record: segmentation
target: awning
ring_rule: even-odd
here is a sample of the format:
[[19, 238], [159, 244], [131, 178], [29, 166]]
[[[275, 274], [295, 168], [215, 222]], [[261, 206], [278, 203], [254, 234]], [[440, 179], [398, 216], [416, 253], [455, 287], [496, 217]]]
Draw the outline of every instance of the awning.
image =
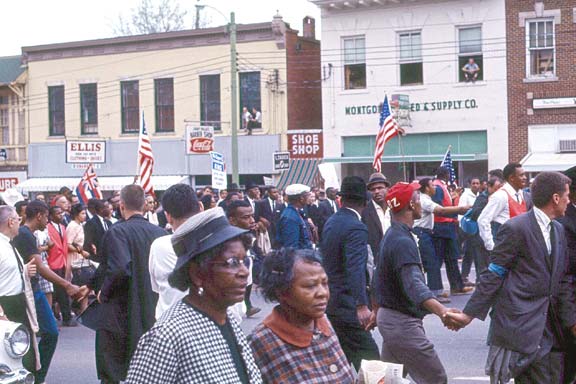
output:
[[[80, 177], [68, 178], [31, 178], [15, 186], [19, 192], [57, 192], [64, 186], [74, 190], [80, 181]], [[109, 191], [120, 190], [125, 186], [133, 183], [135, 177], [131, 176], [119, 176], [115, 177], [97, 177], [102, 191]], [[155, 190], [165, 190], [174, 184], [187, 182], [187, 177], [179, 175], [169, 176], [156, 176], [152, 175], [152, 183]]]
[[557, 171], [563, 171], [576, 165], [576, 153], [529, 153], [519, 162], [523, 165], [523, 169], [528, 172]]
[[311, 186], [318, 171], [318, 164], [322, 161], [319, 159], [295, 159], [290, 161], [290, 168], [282, 174], [277, 184], [278, 189], [285, 189], [286, 186], [297, 183]]

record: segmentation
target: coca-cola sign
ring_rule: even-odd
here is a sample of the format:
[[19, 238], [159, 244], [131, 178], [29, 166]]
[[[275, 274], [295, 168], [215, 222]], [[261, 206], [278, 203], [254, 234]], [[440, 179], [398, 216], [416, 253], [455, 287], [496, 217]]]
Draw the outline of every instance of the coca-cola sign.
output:
[[214, 130], [212, 126], [200, 126], [192, 124], [186, 124], [186, 141], [187, 149], [186, 147], [187, 154], [207, 154], [214, 150]]

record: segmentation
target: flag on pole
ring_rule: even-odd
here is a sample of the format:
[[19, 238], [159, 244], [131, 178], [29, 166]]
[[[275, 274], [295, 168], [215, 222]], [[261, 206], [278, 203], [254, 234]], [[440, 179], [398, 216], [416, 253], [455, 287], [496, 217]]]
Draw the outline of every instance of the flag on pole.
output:
[[451, 146], [449, 146], [446, 152], [440, 167], [444, 167], [448, 169], [450, 173], [450, 178], [449, 180], [450, 184], [455, 184], [456, 180], [456, 176], [455, 169], [454, 169], [451, 157]]
[[380, 114], [379, 125], [379, 130], [376, 138], [376, 142], [374, 154], [373, 168], [378, 172], [381, 172], [381, 161], [384, 151], [384, 146], [389, 140], [398, 135], [400, 129], [397, 123], [391, 114], [390, 106], [386, 95], [385, 97]]
[[79, 200], [82, 204], [86, 205], [89, 199], [94, 198], [98, 199], [102, 199], [102, 195], [99, 184], [97, 176], [92, 165], [93, 164], [89, 164], [81, 180], [76, 188], [75, 193]]
[[153, 170], [154, 159], [151, 144], [146, 127], [144, 117], [144, 111], [142, 111], [141, 126], [139, 134], [138, 155], [138, 170], [137, 175], [139, 182], [139, 184], [143, 189], [146, 194], [154, 195], [154, 190], [151, 178]]

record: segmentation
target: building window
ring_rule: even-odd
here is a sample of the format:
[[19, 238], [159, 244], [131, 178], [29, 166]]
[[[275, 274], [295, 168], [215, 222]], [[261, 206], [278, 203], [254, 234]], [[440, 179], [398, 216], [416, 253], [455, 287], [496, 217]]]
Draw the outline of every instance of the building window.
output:
[[458, 64], [459, 78], [459, 82], [463, 82], [483, 80], [483, 75], [484, 69], [483, 64], [482, 41], [482, 32], [481, 27], [464, 27], [458, 29], [459, 45]]
[[81, 130], [82, 134], [98, 134], [98, 123], [97, 90], [97, 84], [81, 84], [80, 87], [81, 120]]
[[138, 133], [140, 128], [139, 113], [139, 81], [123, 81], [121, 84], [121, 98], [122, 120], [122, 133]]
[[423, 83], [423, 68], [421, 48], [421, 32], [404, 32], [399, 34], [400, 56], [400, 85], [414, 85]]
[[261, 76], [260, 72], [244, 72], [239, 74], [240, 94], [240, 111], [242, 124], [242, 128], [260, 128], [262, 116], [261, 113]]
[[220, 75], [204, 75], [200, 77], [200, 93], [201, 125], [209, 126], [213, 126], [215, 130], [221, 130], [221, 111], [220, 88]]
[[154, 81], [155, 85], [155, 100], [156, 122], [156, 132], [174, 132], [174, 93], [173, 78], [165, 78], [163, 79], [157, 79]]
[[48, 86], [49, 106], [49, 136], [65, 136], [65, 105], [64, 86]]
[[554, 21], [552, 20], [535, 20], [527, 21], [527, 59], [528, 63], [527, 68], [528, 77], [553, 77], [555, 74], [555, 44]]
[[365, 39], [362, 35], [362, 37], [343, 38], [344, 54], [344, 81], [345, 89], [366, 89], [366, 70], [365, 47]]
[[9, 96], [0, 96], [0, 105], [8, 105], [9, 103]]
[[0, 109], [0, 137], [1, 141], [0, 144], [3, 145], [9, 145], [9, 110], [5, 109]]

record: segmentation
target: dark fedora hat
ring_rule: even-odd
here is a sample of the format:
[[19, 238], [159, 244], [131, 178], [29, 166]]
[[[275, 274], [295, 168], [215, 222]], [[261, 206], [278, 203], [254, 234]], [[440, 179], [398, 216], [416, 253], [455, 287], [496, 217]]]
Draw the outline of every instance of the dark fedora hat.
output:
[[348, 176], [343, 179], [341, 185], [340, 192], [337, 194], [343, 197], [348, 198], [362, 200], [368, 200], [367, 188], [365, 181], [361, 177], [357, 176]]
[[381, 173], [374, 173], [370, 175], [367, 185], [367, 189], [368, 187], [369, 189], [372, 184], [380, 183], [384, 183], [387, 187], [390, 187], [390, 183], [385, 176]]
[[252, 181], [250, 181], [246, 184], [245, 189], [247, 191], [254, 188], [259, 188], [259, 185]]
[[177, 229], [171, 239], [174, 250], [178, 258], [174, 271], [175, 272], [199, 255], [229, 240], [249, 232], [249, 231], [231, 225], [227, 219], [222, 208], [218, 207], [200, 213], [191, 217]]
[[229, 187], [227, 189], [228, 192], [239, 192], [240, 190], [239, 185], [235, 183], [231, 183]]

